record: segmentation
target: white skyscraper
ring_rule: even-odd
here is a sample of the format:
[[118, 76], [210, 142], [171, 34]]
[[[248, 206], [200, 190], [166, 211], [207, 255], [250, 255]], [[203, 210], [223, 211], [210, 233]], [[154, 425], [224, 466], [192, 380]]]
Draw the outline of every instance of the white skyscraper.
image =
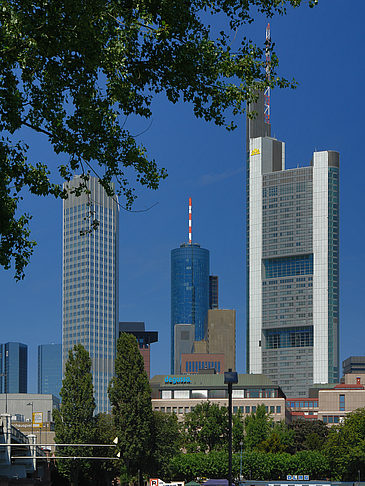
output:
[[[91, 177], [87, 183], [90, 194], [82, 194], [79, 198], [72, 194], [63, 203], [63, 307], [62, 350], [63, 372], [69, 351], [76, 343], [81, 343], [89, 352], [92, 362], [92, 370], [97, 412], [105, 412], [110, 408], [106, 390], [114, 372], [114, 367], [118, 317], [118, 287], [119, 275], [118, 256], [119, 210], [116, 197], [110, 198], [95, 177]], [[79, 176], [75, 176], [73, 180], [65, 184], [66, 189], [78, 187], [81, 180]], [[90, 231], [92, 219], [99, 221], [98, 227]]]

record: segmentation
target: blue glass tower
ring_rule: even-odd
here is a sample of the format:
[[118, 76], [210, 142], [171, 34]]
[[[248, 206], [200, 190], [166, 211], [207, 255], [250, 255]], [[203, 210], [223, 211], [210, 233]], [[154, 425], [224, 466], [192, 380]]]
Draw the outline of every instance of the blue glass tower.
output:
[[5, 344], [0, 344], [0, 393], [27, 393], [27, 346], [24, 344], [16, 342], [9, 342]]
[[205, 336], [205, 326], [208, 308], [209, 308], [209, 251], [200, 247], [200, 245], [195, 243], [184, 243], [178, 248], [171, 250], [171, 373], [180, 371], [174, 369], [174, 338], [175, 340], [174, 330], [176, 324], [191, 324], [195, 326], [195, 340], [202, 340]]
[[59, 397], [62, 384], [62, 348], [61, 344], [46, 344], [38, 346], [38, 394], [52, 394]]

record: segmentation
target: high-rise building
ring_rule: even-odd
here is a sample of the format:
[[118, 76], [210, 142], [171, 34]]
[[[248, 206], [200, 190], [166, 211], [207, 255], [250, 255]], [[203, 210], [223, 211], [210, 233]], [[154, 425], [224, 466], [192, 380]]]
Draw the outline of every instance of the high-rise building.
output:
[[225, 357], [224, 364], [225, 366], [224, 371], [228, 371], [229, 369], [236, 370], [236, 311], [232, 309], [209, 309], [207, 315], [207, 334], [208, 352], [211, 354], [223, 354]]
[[270, 126], [263, 116], [263, 96], [260, 94], [258, 102], [249, 108], [259, 113], [256, 119], [247, 121], [247, 371], [251, 373], [266, 374], [282, 387], [287, 396], [294, 397], [306, 396], [311, 383], [332, 383], [338, 381], [339, 373], [338, 333], [339, 319], [339, 153], [332, 151], [314, 152], [310, 165], [291, 169], [285, 169], [285, 143], [270, 137]]
[[[96, 177], [90, 177], [86, 184], [90, 192], [77, 197], [72, 191], [80, 185], [81, 178], [77, 176], [65, 185], [69, 196], [63, 203], [63, 309], [62, 350], [63, 372], [69, 351], [75, 344], [80, 343], [86, 348], [90, 355], [92, 363], [93, 382], [97, 407], [96, 412], [106, 412], [110, 408], [107, 393], [107, 389], [114, 372], [115, 351], [118, 321], [118, 247], [119, 225], [119, 209], [116, 196], [109, 197]], [[92, 220], [98, 221], [97, 229], [91, 229]]]
[[44, 344], [38, 346], [38, 394], [52, 394], [59, 398], [62, 385], [62, 348], [61, 344], [53, 344]]
[[218, 304], [218, 276], [214, 275], [210, 275], [209, 278], [209, 309], [218, 309], [219, 305]]
[[150, 345], [153, 343], [158, 341], [158, 331], [145, 331], [145, 322], [119, 322], [119, 335], [124, 332], [127, 333], [132, 334], [136, 337], [138, 345], [139, 350], [143, 358], [144, 362], [144, 368], [147, 374], [148, 378], [150, 378]]
[[192, 352], [193, 348], [194, 341], [195, 335], [195, 326], [191, 324], [175, 324], [174, 335], [174, 354], [175, 360], [173, 373], [178, 374], [182, 371], [182, 363], [181, 359], [183, 354], [188, 354]]
[[342, 362], [343, 370], [343, 375], [350, 374], [365, 374], [365, 356], [351, 356]]
[[0, 393], [27, 393], [27, 345], [16, 342], [9, 342], [4, 344], [0, 344]]
[[189, 242], [181, 244], [179, 248], [171, 250], [171, 372], [174, 373], [175, 365], [175, 324], [190, 324], [195, 326], [195, 340], [200, 340], [205, 338], [205, 329], [206, 317], [209, 306], [209, 250], [202, 248], [196, 243], [192, 243], [191, 234], [191, 205], [190, 203], [189, 236]]

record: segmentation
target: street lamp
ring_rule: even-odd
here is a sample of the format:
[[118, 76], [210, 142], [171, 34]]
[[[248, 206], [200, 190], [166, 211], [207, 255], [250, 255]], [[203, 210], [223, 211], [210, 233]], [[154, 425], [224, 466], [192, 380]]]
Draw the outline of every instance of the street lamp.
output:
[[228, 472], [228, 486], [232, 486], [232, 385], [238, 383], [238, 377], [237, 372], [232, 372], [232, 369], [229, 369], [229, 371], [224, 373], [224, 383], [228, 385], [228, 422], [229, 420], [228, 429], [228, 451], [229, 455]]
[[33, 401], [28, 403], [27, 402], [27, 406], [31, 406], [32, 407], [32, 411], [31, 420], [32, 426], [31, 431], [32, 429], [32, 435], [33, 433]]
[[242, 450], [243, 442], [241, 439], [240, 444], [240, 480], [242, 480]]

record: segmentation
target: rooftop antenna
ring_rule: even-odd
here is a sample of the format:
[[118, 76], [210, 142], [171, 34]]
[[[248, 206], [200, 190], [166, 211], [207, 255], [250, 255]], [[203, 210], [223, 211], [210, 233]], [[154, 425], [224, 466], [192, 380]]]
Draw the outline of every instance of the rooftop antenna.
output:
[[266, 46], [265, 50], [266, 60], [266, 78], [268, 85], [265, 90], [264, 95], [264, 119], [265, 123], [270, 124], [270, 85], [269, 87], [270, 79], [270, 75], [271, 53], [270, 51], [271, 47], [271, 38], [270, 23], [268, 23], [266, 29], [266, 40], [265, 42]]
[[189, 201], [189, 243], [191, 246], [192, 242], [192, 199], [190, 196]]

